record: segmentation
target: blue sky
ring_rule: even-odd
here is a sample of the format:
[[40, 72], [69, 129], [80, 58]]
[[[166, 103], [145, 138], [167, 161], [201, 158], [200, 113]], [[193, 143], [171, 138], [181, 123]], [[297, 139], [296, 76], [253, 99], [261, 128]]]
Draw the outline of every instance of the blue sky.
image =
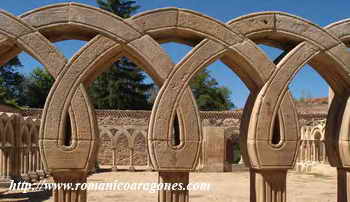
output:
[[[265, 11], [281, 11], [300, 16], [322, 26], [350, 17], [350, 1], [340, 0], [332, 1], [310, 0], [296, 0], [292, 1], [274, 0], [246, 0], [242, 1], [226, 0], [215, 1], [203, 0], [136, 0], [141, 7], [138, 12], [159, 8], [168, 7], [176, 7], [185, 8], [198, 11], [221, 21], [226, 22], [237, 17], [254, 12]], [[302, 95], [310, 95], [315, 98], [328, 95], [328, 85], [311, 67], [305, 67], [299, 72], [294, 80], [290, 85], [291, 92], [297, 99]], [[248, 89], [244, 85], [230, 69], [220, 62], [216, 62], [208, 67], [212, 74], [212, 76], [218, 80], [220, 85], [228, 87], [232, 92], [231, 98], [237, 107], [242, 107], [249, 93]], [[9, 12], [15, 15], [19, 15], [29, 10], [51, 4], [70, 1], [58, 0], [1, 0], [0, 8]], [[181, 59], [192, 48], [187, 46], [173, 43], [161, 45], [169, 54], [175, 62]], [[64, 41], [56, 44], [59, 49], [68, 57], [72, 56], [85, 42], [77, 41]], [[26, 54], [21, 54], [20, 58], [24, 66], [23, 73], [29, 73], [33, 68], [41, 65]], [[266, 46], [259, 46], [272, 58], [277, 57], [280, 51]], [[95, 0], [75, 0], [78, 2], [91, 5], [96, 6]]]

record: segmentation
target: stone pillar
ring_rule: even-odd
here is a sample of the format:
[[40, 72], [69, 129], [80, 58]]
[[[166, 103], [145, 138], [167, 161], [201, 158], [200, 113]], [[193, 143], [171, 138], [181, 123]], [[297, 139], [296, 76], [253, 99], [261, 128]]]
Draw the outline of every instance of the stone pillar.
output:
[[312, 144], [310, 140], [308, 140], [308, 160], [309, 162], [312, 161]]
[[38, 166], [37, 173], [40, 181], [41, 180], [44, 178], [45, 178], [45, 173], [41, 159], [40, 153], [38, 150], [37, 155], [37, 162], [38, 160], [37, 165]]
[[301, 161], [304, 162], [305, 162], [306, 155], [306, 151], [305, 142], [303, 139], [302, 144], [302, 156]]
[[1, 167], [0, 168], [0, 175], [1, 173], [0, 180], [0, 187], [8, 187], [10, 183], [12, 176], [11, 177], [12, 157], [11, 159], [13, 153], [11, 148], [7, 148], [4, 146], [1, 150], [0, 163]]
[[131, 171], [135, 171], [134, 164], [133, 163], [134, 149], [135, 148], [130, 147], [129, 149], [130, 153], [129, 170]]
[[323, 155], [322, 160], [325, 165], [327, 163], [326, 158], [326, 151], [325, 142], [323, 141], [321, 142], [322, 152], [322, 157]]
[[117, 151], [115, 147], [113, 147], [112, 150], [112, 171], [117, 171], [118, 169], [116, 164], [117, 156]]
[[298, 150], [299, 150], [298, 153], [297, 162], [301, 162], [302, 160], [302, 153], [303, 155], [302, 150], [302, 142], [301, 142], [299, 147]]
[[35, 182], [39, 180], [39, 177], [37, 171], [38, 170], [37, 165], [37, 158], [38, 148], [36, 147], [32, 147], [31, 158], [31, 162], [32, 160], [31, 164], [32, 168], [29, 174], [29, 175], [31, 179], [31, 180]]
[[287, 170], [258, 170], [250, 169], [250, 192], [251, 202], [286, 202], [286, 184]]
[[350, 178], [350, 169], [342, 168], [337, 168], [337, 202], [349, 202], [350, 200]]
[[239, 160], [238, 164], [244, 164], [243, 158], [241, 154], [240, 157], [240, 162]]
[[86, 202], [87, 200], [87, 191], [85, 190], [80, 189], [81, 188], [79, 185], [79, 189], [75, 189], [75, 185], [78, 183], [86, 183], [87, 181], [87, 174], [85, 173], [76, 172], [72, 172], [66, 171], [68, 172], [52, 173], [52, 175], [55, 183], [72, 183], [72, 185], [73, 189], [69, 190], [62, 189], [58, 190], [53, 190], [54, 201], [57, 202]]
[[[182, 183], [184, 189], [185, 188], [186, 188], [189, 182], [189, 172], [159, 172], [159, 175], [158, 182], [163, 184], [164, 185], [163, 190], [159, 190], [158, 193], [158, 202], [188, 202], [189, 200], [189, 194], [188, 190], [172, 190], [171, 188], [174, 183]], [[179, 186], [175, 187], [179, 189]]]
[[317, 145], [317, 160], [320, 164], [321, 162], [322, 157], [321, 148], [321, 142], [322, 141], [318, 140]]
[[316, 147], [316, 143], [315, 140], [313, 140], [311, 146], [312, 144], [312, 160], [313, 162], [317, 161]]
[[25, 146], [22, 150], [22, 171], [21, 176], [23, 180], [28, 181], [29, 181], [28, 168], [29, 163], [28, 162], [28, 148], [26, 147]]
[[205, 157], [204, 161], [205, 165], [203, 170], [209, 172], [224, 172], [225, 170], [225, 138], [225, 128], [221, 127], [204, 127], [203, 130], [203, 134], [205, 137], [207, 141], [206, 140], [205, 151]]

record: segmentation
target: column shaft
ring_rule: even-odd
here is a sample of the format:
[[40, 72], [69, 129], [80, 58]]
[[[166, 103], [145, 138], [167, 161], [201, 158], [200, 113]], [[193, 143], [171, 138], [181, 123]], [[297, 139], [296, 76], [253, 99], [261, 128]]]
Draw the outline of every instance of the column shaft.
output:
[[[187, 186], [189, 182], [189, 173], [187, 172], [159, 172], [159, 176], [158, 181], [164, 185], [163, 190], [158, 191], [158, 202], [188, 202], [189, 200], [189, 194], [188, 190], [185, 189]], [[174, 183], [181, 183], [182, 185], [183, 190], [176, 190], [170, 189], [172, 188], [170, 187], [174, 185]], [[179, 189], [179, 186], [176, 186], [177, 189]], [[171, 185], [168, 184], [170, 183]]]
[[250, 169], [250, 192], [251, 190], [250, 197], [251, 197], [250, 202], [286, 202], [286, 184], [287, 170], [258, 170]]
[[72, 172], [69, 175], [65, 173], [64, 174], [58, 173], [53, 174], [53, 176], [55, 183], [72, 183], [72, 186], [74, 189], [70, 190], [61, 189], [59, 190], [55, 190], [53, 191], [54, 201], [57, 202], [86, 202], [87, 200], [87, 194], [86, 190], [83, 190], [79, 189], [75, 190], [75, 186], [76, 183], [85, 183], [87, 182], [87, 178], [86, 174], [77, 174]]

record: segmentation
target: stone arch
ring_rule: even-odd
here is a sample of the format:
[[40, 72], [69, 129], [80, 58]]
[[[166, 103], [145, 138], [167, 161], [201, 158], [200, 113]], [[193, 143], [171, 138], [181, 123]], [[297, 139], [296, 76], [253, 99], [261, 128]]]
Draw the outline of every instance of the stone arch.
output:
[[113, 149], [115, 146], [114, 137], [110, 130], [107, 130], [109, 129], [103, 127], [99, 134], [99, 146], [98, 159], [98, 163], [101, 165], [110, 165], [112, 164], [111, 159], [113, 159]]
[[233, 19], [227, 23], [230, 27], [237, 30], [245, 36], [257, 43], [261, 43], [289, 51], [302, 41], [308, 41], [314, 45], [322, 49], [328, 49], [339, 44], [338, 39], [334, 36], [329, 34], [326, 30], [315, 24], [303, 18], [284, 12], [277, 12], [257, 12]]
[[[5, 54], [1, 54], [1, 63], [4, 63], [19, 53], [16, 49], [11, 49], [12, 41], [16, 43], [17, 47], [21, 47], [46, 67], [52, 76], [56, 77], [62, 68], [65, 64], [67, 60], [55, 48], [55, 47], [50, 44], [47, 39], [38, 32], [33, 28], [17, 18], [7, 13], [2, 11], [0, 15], [2, 19], [2, 23], [5, 25], [12, 25], [10, 26], [4, 26], [0, 29], [1, 37], [4, 38], [4, 35], [12, 40], [10, 44], [6, 40], [2, 40], [0, 47], [3, 47], [5, 51]], [[79, 110], [76, 110], [76, 115], [80, 115], [86, 111], [80, 109], [84, 105], [81, 105]], [[85, 121], [88, 119], [77, 119], [80, 120]], [[75, 106], [73, 102], [72, 109]], [[85, 124], [77, 124], [81, 126]], [[76, 134], [74, 130], [72, 134]], [[7, 45], [11, 44], [10, 47]]]
[[103, 34], [105, 36], [120, 42], [126, 42], [134, 40], [141, 37], [142, 34], [134, 27], [123, 19], [111, 13], [95, 7], [77, 3], [58, 3], [60, 4], [55, 4], [33, 10], [21, 15], [23, 21], [31, 25], [37, 29], [41, 30], [42, 33], [53, 41], [70, 39], [89, 40], [99, 34]]
[[146, 167], [148, 164], [147, 140], [147, 134], [146, 134], [141, 130], [137, 130], [134, 132], [133, 145], [133, 154], [132, 159], [133, 163], [131, 164], [135, 167], [137, 166]]
[[33, 120], [29, 119], [28, 121], [27, 119], [27, 123], [30, 128], [28, 136], [30, 138], [29, 153], [28, 157], [29, 159], [29, 174], [28, 172], [31, 181], [37, 181], [39, 177], [37, 171], [39, 170], [39, 166], [41, 162], [41, 160], [39, 154], [39, 144], [38, 140], [39, 132], [37, 129]]
[[19, 139], [20, 141], [20, 158], [21, 166], [20, 170], [21, 176], [24, 180], [28, 180], [29, 179], [28, 175], [29, 167], [29, 157], [30, 139], [30, 134], [28, 126], [26, 123], [23, 123], [23, 126], [21, 127], [21, 131]]
[[116, 157], [116, 163], [118, 167], [122, 166], [126, 166], [129, 167], [130, 165], [130, 145], [129, 139], [125, 134], [121, 133], [119, 133], [116, 137], [116, 148], [117, 152]]
[[37, 128], [34, 124], [34, 122], [31, 122], [30, 125], [31, 125], [30, 134], [30, 138], [32, 147], [37, 147], [38, 145], [38, 138], [39, 132]]
[[322, 157], [323, 157], [323, 145], [321, 141], [322, 138], [323, 140], [323, 135], [320, 126], [316, 126], [312, 132], [312, 143], [313, 155], [313, 160], [317, 162], [320, 162]]
[[[208, 17], [195, 13], [191, 11], [182, 10], [178, 10], [177, 12], [179, 16], [182, 16], [184, 20], [185, 19], [182, 25], [176, 25], [179, 27], [184, 30], [194, 25], [188, 24], [187, 23], [187, 19], [189, 19], [193, 21], [194, 22], [199, 20], [199, 21], [203, 20], [217, 27], [219, 26], [220, 27], [222, 23], [219, 23], [208, 18]], [[219, 38], [222, 42], [226, 38], [230, 31], [227, 27], [219, 29], [222, 30], [224, 34], [217, 37], [214, 39]], [[206, 35], [212, 38], [218, 34], [216, 33], [204, 33], [208, 30], [206, 29], [199, 30], [201, 33], [198, 35]], [[35, 17], [27, 17], [29, 16], [33, 16], [32, 14], [36, 12], [30, 12], [29, 14], [22, 16], [31, 19], [27, 21], [34, 20], [35, 22]], [[51, 26], [47, 21], [46, 24], [44, 23], [45, 28], [47, 28]], [[232, 40], [228, 36], [229, 40], [224, 42], [227, 44], [231, 44], [230, 40]], [[39, 9], [37, 10], [37, 14], [42, 11], [45, 11], [45, 9]], [[73, 5], [74, 6], [79, 7], [79, 5], [67, 4], [65, 6], [69, 6]], [[92, 8], [87, 8], [83, 6], [81, 6], [87, 9], [91, 9]], [[36, 23], [31, 22], [34, 24]], [[60, 6], [63, 7], [65, 7], [64, 6]]]
[[349, 47], [350, 45], [350, 19], [345, 19], [331, 24], [325, 27], [325, 29], [331, 33], [335, 36], [345, 44]]
[[11, 147], [12, 149], [15, 145], [15, 134], [13, 126], [13, 121], [12, 119], [8, 119], [6, 122], [4, 129], [4, 142], [6, 147]]
[[[221, 58], [232, 68], [237, 67], [234, 70], [243, 80], [253, 93], [250, 99], [251, 104], [255, 102], [254, 94], [261, 88], [268, 77], [272, 73], [274, 66], [272, 62], [266, 59], [266, 55], [260, 52], [256, 46], [248, 40], [246, 40], [238, 45], [237, 44], [231, 49], [225, 47], [232, 42], [220, 43], [224, 38], [220, 38], [215, 40], [207, 39], [202, 40], [192, 51], [193, 54], [188, 57], [186, 62], [194, 66], [201, 62], [201, 67], [202, 67], [214, 60]], [[162, 123], [157, 123], [160, 127], [155, 127], [155, 131], [150, 132], [150, 134], [155, 134], [153, 138], [156, 139], [157, 134], [165, 134], [171, 120], [163, 119], [159, 117], [150, 120], [153, 128], [155, 124], [152, 121], [156, 122], [161, 119]], [[233, 32], [220, 22], [214, 21], [210, 21], [210, 18], [204, 17], [201, 15], [205, 20], [201, 23], [205, 24], [209, 21], [217, 26], [221, 25], [225, 27], [221, 29], [226, 34], [237, 39], [239, 36]], [[189, 71], [178, 77], [182, 77], [182, 82], [177, 84], [177, 86], [183, 85], [189, 80], [189, 76], [193, 76], [194, 72]], [[193, 18], [198, 20], [198, 16], [196, 16], [195, 12], [189, 12], [185, 11], [186, 15], [192, 16], [188, 19], [189, 25]], [[190, 25], [186, 27], [187, 32], [191, 32], [200, 36], [205, 34], [200, 33], [194, 27], [192, 31]], [[260, 68], [260, 72], [258, 67], [254, 66], [254, 60], [259, 61], [264, 68]], [[147, 19], [139, 22], [149, 22], [152, 17], [148, 18], [143, 15], [140, 16]], [[150, 29], [156, 33], [160, 33], [161, 27], [159, 30], [154, 27]], [[174, 88], [175, 84], [171, 84], [176, 91], [181, 91], [181, 87]], [[176, 24], [176, 26], [172, 25], [175, 29], [183, 25]], [[166, 14], [166, 9], [161, 12], [165, 13], [163, 17], [171, 14]], [[156, 23], [151, 21], [152, 26], [158, 26]], [[151, 15], [159, 14], [155, 10]], [[184, 64], [185, 60], [184, 59], [182, 64], [178, 64], [179, 67]], [[164, 117], [173, 117], [174, 113], [171, 115]], [[171, 40], [176, 41], [172, 35]], [[243, 114], [248, 114], [251, 112], [247, 111]], [[173, 32], [173, 36], [177, 34], [177, 32]], [[292, 118], [296, 115], [292, 113]], [[193, 16], [189, 15], [188, 13], [192, 14]], [[233, 65], [238, 63], [240, 65]], [[297, 126], [293, 129], [296, 130]], [[214, 37], [211, 34], [210, 37]], [[181, 36], [177, 37], [181, 39]], [[173, 94], [172, 97], [176, 97]], [[161, 133], [160, 130], [164, 130]], [[171, 152], [168, 149], [167, 152]], [[137, 19], [138, 17], [132, 18]], [[169, 95], [163, 96], [168, 97]], [[164, 25], [160, 25], [165, 27]], [[168, 126], [164, 127], [164, 125]]]
[[[35, 12], [29, 12], [27, 15], [21, 16], [29, 19], [28, 22], [33, 21], [32, 24], [36, 24], [34, 22], [36, 17], [34, 15], [39, 16], [43, 14], [48, 13], [47, 10], [45, 12], [45, 7], [44, 9], [39, 9]], [[80, 9], [80, 7], [84, 7], [83, 9], [86, 9], [91, 10], [94, 12], [99, 12], [103, 14], [104, 13], [99, 11], [101, 10], [94, 8], [85, 6], [76, 4], [69, 4], [63, 5], [64, 4], [60, 5], [57, 7], [62, 7], [73, 6], [75, 10], [76, 9]], [[42, 29], [50, 29], [53, 25], [46, 21], [45, 22], [43, 26], [46, 27]], [[92, 26], [88, 28], [90, 29], [94, 29], [97, 27], [93, 27], [99, 24], [97, 23], [96, 25], [96, 23]], [[54, 9], [52, 8], [56, 6], [48, 6], [51, 7], [46, 9], [50, 10], [48, 9]], [[67, 24], [74, 24], [77, 22], [70, 22]], [[61, 26], [65, 23], [62, 23], [58, 26]], [[109, 17], [111, 17], [110, 13], [109, 15], [108, 13]], [[81, 19], [75, 19], [79, 21]], [[41, 26], [37, 26], [38, 28]], [[60, 39], [56, 39], [54, 40], [58, 40]], [[100, 32], [102, 32], [101, 29]], [[79, 8], [75, 8], [78, 7], [79, 7]], [[105, 12], [104, 14], [106, 14]], [[82, 24], [84, 24], [83, 22]], [[53, 28], [52, 30], [54, 30]], [[103, 34], [105, 34], [104, 32]], [[37, 14], [39, 15], [36, 15]], [[29, 17], [30, 16], [32, 17]], [[87, 27], [86, 28], [87, 30]]]
[[315, 131], [314, 134], [314, 138], [312, 139], [317, 140], [321, 140], [322, 139], [322, 135], [320, 131]]
[[23, 147], [28, 147], [30, 144], [30, 136], [29, 129], [27, 124], [23, 124], [23, 127], [22, 125], [21, 130], [19, 138], [20, 142], [19, 144], [21, 147], [25, 146]]
[[[264, 43], [288, 50], [292, 47], [299, 43], [299, 45], [289, 52], [281, 62], [281, 66], [290, 69], [284, 70], [283, 77], [281, 72], [274, 75], [275, 79], [284, 77], [286, 80], [282, 82], [279, 80], [280, 84], [284, 83], [276, 93], [276, 87], [268, 87], [260, 93], [264, 94], [265, 98], [270, 100], [259, 103], [274, 103], [271, 98], [271, 94], [265, 94], [267, 88], [273, 89], [276, 96], [286, 91], [286, 86], [300, 66], [308, 62], [316, 69], [335, 90], [338, 94], [347, 96], [347, 90], [349, 83], [348, 69], [345, 65], [347, 62], [346, 56], [347, 54], [343, 44], [336, 37], [325, 30], [303, 19], [284, 13], [279, 13], [263, 12], [242, 17], [231, 22], [231, 26], [236, 27], [249, 38], [260, 43]], [[275, 44], [285, 44], [285, 39], [294, 43], [290, 47], [282, 47]], [[293, 59], [304, 53], [308, 53], [303, 55], [305, 57], [303, 62]], [[338, 103], [334, 110], [341, 110], [342, 106]], [[291, 72], [291, 63], [298, 64]], [[275, 115], [278, 104], [272, 107]], [[268, 36], [269, 42], [264, 39], [264, 35]], [[286, 71], [289, 71], [290, 77], [286, 77]], [[257, 22], [272, 22], [270, 23], [255, 23]], [[248, 21], [252, 22], [257, 24], [252, 25]], [[279, 96], [278, 99], [281, 100], [283, 96]], [[335, 68], [326, 68], [332, 66]], [[301, 27], [305, 28], [300, 31]], [[331, 78], [335, 76], [337, 79]], [[284, 69], [279, 67], [279, 70]], [[335, 121], [329, 118], [328, 120]]]
[[[327, 155], [324, 161], [328, 160], [331, 165], [335, 167], [342, 168], [350, 168], [349, 154], [348, 135], [349, 127], [348, 125], [350, 121], [349, 114], [350, 107], [348, 97], [340, 97], [342, 95], [333, 98], [332, 103], [329, 110], [326, 127], [324, 128], [326, 135], [325, 134], [326, 151]], [[341, 21], [336, 22], [325, 27], [325, 29], [331, 33], [344, 43], [349, 48], [349, 41], [350, 31], [349, 27], [350, 19], [346, 19]], [[344, 109], [338, 109], [337, 105], [341, 105]], [[343, 171], [339, 170], [338, 175]], [[334, 93], [337, 94], [337, 92]]]
[[[172, 120], [183, 96], [188, 97], [184, 95], [187, 83], [196, 71], [219, 58], [232, 66], [238, 74], [251, 90], [252, 93], [245, 108], [242, 127], [242, 133], [252, 134], [242, 141], [253, 144], [246, 146], [249, 159], [249, 166], [259, 169], [280, 166], [287, 169], [294, 162], [294, 152], [283, 161], [266, 162], [266, 158], [260, 155], [275, 155], [271, 153], [261, 154], [255, 145], [260, 144], [264, 149], [268, 138], [270, 138], [277, 114], [281, 114], [285, 131], [299, 131], [294, 134], [283, 136], [287, 140], [291, 140], [290, 150], [293, 150], [298, 138], [296, 134], [300, 131], [295, 123], [296, 117], [293, 104], [286, 93], [286, 86], [300, 66], [308, 62], [312, 63], [323, 75], [336, 91], [336, 97], [332, 104], [329, 119], [330, 123], [327, 131], [336, 131], [336, 137], [341, 132], [347, 134], [347, 114], [346, 105], [350, 80], [346, 66], [348, 62], [344, 45], [326, 31], [304, 20], [288, 14], [274, 12], [272, 15], [265, 14], [272, 18], [273, 33], [264, 33], [272, 36], [267, 43], [272, 43], [285, 49], [295, 47], [281, 62], [277, 69], [273, 63], [249, 40], [234, 31], [226, 25], [198, 13], [181, 9], [165, 9], [144, 14], [134, 18], [123, 21], [108, 14], [85, 6], [70, 3], [60, 6], [74, 12], [52, 12], [58, 15], [68, 13], [68, 24], [74, 26], [80, 22], [86, 22], [90, 15], [97, 15], [95, 24], [77, 26], [93, 38], [67, 65], [65, 59], [54, 60], [63, 63], [51, 72], [55, 75], [61, 73], [48, 99], [48, 103], [44, 112], [44, 125], [41, 139], [50, 140], [42, 144], [44, 154], [49, 156], [59, 152], [63, 153], [69, 149], [56, 148], [58, 140], [62, 139], [62, 128], [64, 121], [65, 113], [80, 112], [73, 110], [75, 106], [83, 111], [77, 119], [87, 121], [72, 124], [75, 130], [81, 130], [77, 139], [82, 141], [88, 149], [89, 154], [83, 157], [81, 161], [74, 156], [67, 155], [67, 159], [79, 169], [85, 169], [84, 165], [89, 163], [85, 160], [91, 157], [95, 150], [94, 144], [97, 136], [93, 111], [81, 83], [88, 85], [93, 78], [92, 74], [103, 71], [97, 67], [110, 62], [111, 58], [123, 55], [134, 55], [135, 59], [146, 64], [146, 70], [156, 76], [160, 82], [164, 81], [160, 73], [169, 77], [156, 101], [160, 105], [152, 114], [149, 133], [155, 136], [149, 137], [150, 149], [156, 153], [167, 152], [175, 159], [184, 154], [193, 154], [189, 163], [179, 161], [169, 166], [164, 158], [157, 162], [153, 156], [156, 169], [175, 170], [192, 170], [198, 158], [198, 146], [201, 141], [200, 123], [198, 123], [198, 113], [194, 103], [186, 105], [177, 113], [187, 115], [188, 106], [192, 107], [194, 114], [187, 119], [194, 135], [189, 135], [184, 137], [189, 146], [181, 148], [181, 152], [165, 149], [168, 140], [162, 135], [170, 132]], [[44, 58], [45, 54], [52, 53], [59, 55], [36, 29], [5, 13], [1, 13], [3, 27], [0, 32], [19, 43], [28, 51], [39, 55], [44, 62], [52, 58]], [[158, 50], [150, 53], [142, 53], [147, 48], [158, 48], [157, 44], [153, 44], [152, 37], [159, 41], [166, 40], [183, 40], [197, 45], [182, 62], [175, 66], [166, 61], [154, 62], [164, 52]], [[106, 19], [110, 22], [121, 23], [126, 26], [124, 30], [131, 33], [122, 33], [120, 38], [112, 31], [98, 27], [96, 22]], [[176, 18], [176, 24], [166, 27], [157, 24], [154, 15], [161, 15], [169, 18], [169, 23]], [[251, 26], [258, 34], [249, 35], [256, 40], [263, 37], [264, 27]], [[54, 35], [49, 30], [54, 26], [46, 21], [43, 26], [47, 35]], [[37, 43], [44, 44], [46, 53], [35, 52]], [[334, 160], [336, 165], [348, 166], [340, 156]], [[155, 68], [164, 63], [171, 67], [166, 70]], [[30, 14], [26, 15], [29, 24], [42, 17], [29, 18]], [[74, 18], [78, 12], [87, 13], [81, 19]], [[12, 55], [14, 51], [9, 51], [1, 60], [5, 61], [7, 56]], [[87, 150], [75, 148], [77, 153], [83, 154]], [[62, 97], [67, 98], [63, 103], [57, 103]], [[55, 162], [51, 161], [54, 169], [60, 169], [63, 167], [55, 167]], [[268, 25], [270, 21], [263, 19], [262, 23]], [[72, 68], [87, 65], [86, 69]], [[270, 115], [272, 110], [272, 117], [267, 120], [262, 120]], [[338, 79], [332, 79], [329, 74], [335, 75]], [[277, 111], [280, 106], [288, 106], [282, 108], [281, 112]], [[57, 112], [57, 114], [47, 114], [48, 111]], [[149, 36], [144, 34], [144, 30], [148, 30]], [[344, 117], [337, 118], [339, 114], [344, 114]], [[332, 69], [326, 67], [332, 65], [336, 67]], [[46, 13], [46, 9], [37, 11]], [[7, 28], [6, 24], [15, 24]], [[150, 25], [150, 29], [141, 27]], [[52, 40], [60, 40], [54, 36]], [[262, 16], [255, 14], [254, 18]], [[60, 126], [54, 126], [58, 121]], [[277, 79], [283, 80], [278, 84]], [[51, 152], [51, 148], [58, 149]], [[339, 127], [340, 121], [344, 124]], [[69, 105], [74, 106], [68, 110]], [[72, 78], [77, 82], [71, 82]], [[333, 146], [334, 142], [328, 143]], [[216, 29], [206, 29], [210, 27]]]
[[[206, 38], [223, 43], [229, 46], [245, 40], [239, 34], [225, 25], [224, 23], [220, 22], [213, 18], [191, 10], [176, 8], [164, 8], [144, 12], [130, 18], [130, 22], [136, 25], [143, 32], [154, 38], [161, 43], [172, 41], [183, 43], [192, 46], [196, 45], [202, 40]], [[166, 20], [159, 21], [159, 17]]]
[[318, 125], [319, 126], [315, 126], [312, 131], [311, 134], [311, 139], [314, 140], [323, 140], [324, 138], [324, 131], [321, 130], [323, 129], [322, 126]]

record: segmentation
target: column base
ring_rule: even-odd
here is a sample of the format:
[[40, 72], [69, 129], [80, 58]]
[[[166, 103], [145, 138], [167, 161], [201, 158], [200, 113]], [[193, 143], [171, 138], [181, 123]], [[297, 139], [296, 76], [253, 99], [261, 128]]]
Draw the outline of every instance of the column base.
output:
[[250, 190], [251, 202], [286, 202], [286, 184], [287, 170], [258, 170], [250, 169]]
[[37, 170], [37, 175], [38, 173], [39, 180], [44, 180], [42, 179], [46, 178], [46, 175], [44, 171], [42, 170]]
[[35, 172], [30, 172], [29, 175], [30, 181], [33, 182], [37, 182], [39, 179], [39, 175]]
[[6, 189], [10, 188], [11, 182], [12, 180], [14, 180], [9, 177], [0, 177], [0, 188], [2, 189]]
[[[189, 200], [189, 191], [185, 189], [187, 186], [189, 182], [189, 173], [187, 172], [159, 172], [159, 175], [158, 182], [163, 184], [164, 185], [163, 190], [159, 190], [158, 193], [158, 202], [188, 202]], [[171, 186], [175, 184], [174, 183], [181, 183], [182, 185], [182, 190], [173, 190]], [[181, 187], [177, 186], [173, 188], [175, 188], [179, 189]]]
[[30, 182], [30, 178], [29, 174], [23, 174], [22, 172], [21, 177], [22, 181], [29, 182]]
[[115, 166], [113, 166], [111, 170], [114, 172], [117, 172], [118, 170], [119, 169]]

